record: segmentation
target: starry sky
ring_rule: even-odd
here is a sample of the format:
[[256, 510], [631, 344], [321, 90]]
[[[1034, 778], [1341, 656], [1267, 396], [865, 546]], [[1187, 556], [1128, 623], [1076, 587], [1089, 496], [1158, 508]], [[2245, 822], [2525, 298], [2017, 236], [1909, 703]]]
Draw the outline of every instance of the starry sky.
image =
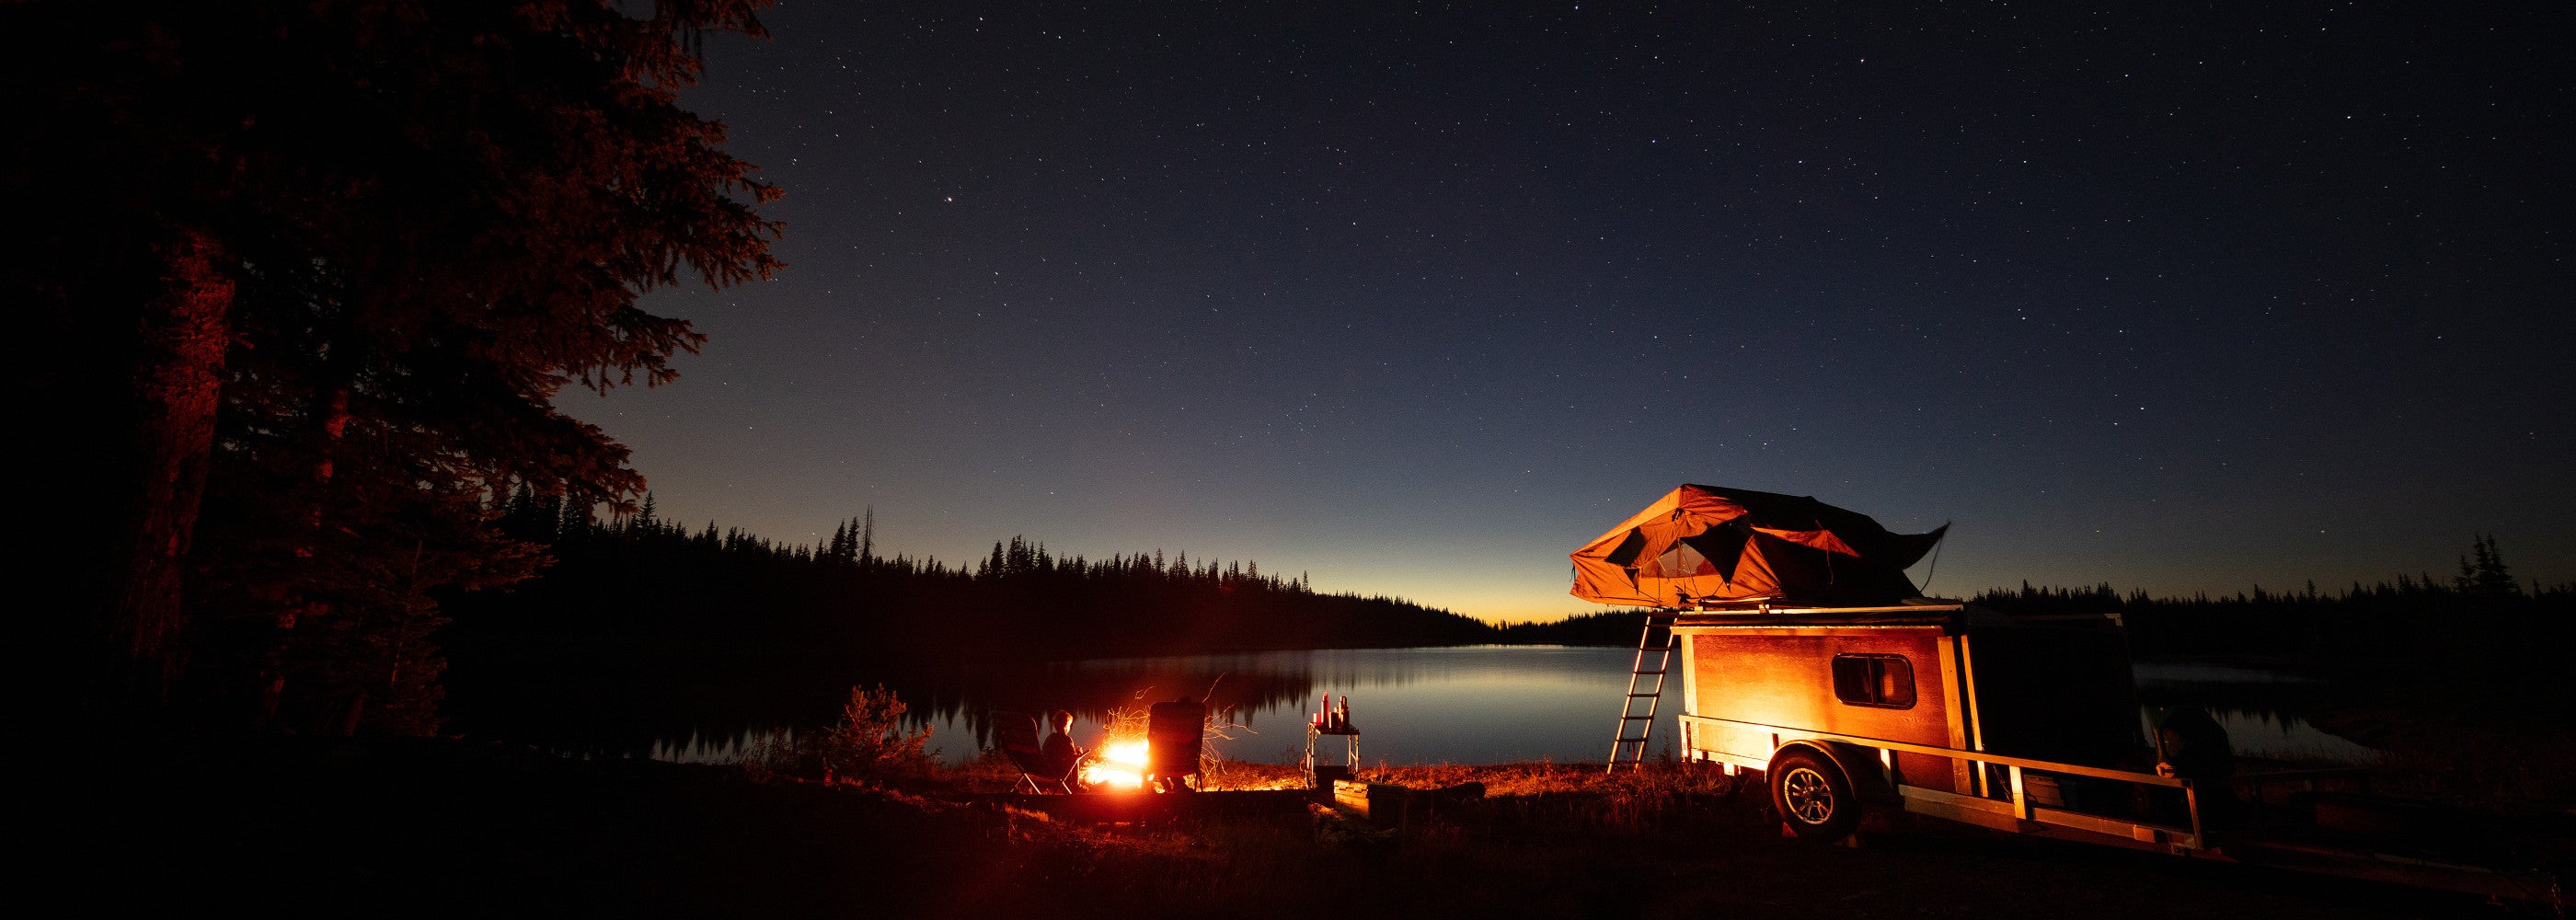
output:
[[806, 543], [873, 505], [884, 549], [956, 561], [1021, 533], [1063, 555], [1178, 550], [1310, 574], [1317, 589], [1396, 595], [1490, 619], [1545, 619], [1590, 607], [1567, 596], [1567, 552], [1684, 481], [1818, 496], [1909, 532], [1955, 522], [1939, 557], [1912, 570], [1937, 595], [2029, 582], [2211, 593], [2450, 571], [2477, 533], [2493, 533], [2518, 576], [2576, 579], [2576, 320], [2572, 320], [2569, 6], [2559, 3], [2379, 10], [2344, 5], [2142, 4], [2111, 13], [1980, 3], [1907, 10], [1602, 4], [998, 4], [784, 2], [765, 15], [773, 39], [712, 38], [708, 79], [683, 102], [730, 127], [730, 148], [784, 188], [781, 277], [726, 291], [654, 291], [646, 307], [695, 319], [712, 340], [673, 386], [560, 400], [632, 447], [665, 516]]

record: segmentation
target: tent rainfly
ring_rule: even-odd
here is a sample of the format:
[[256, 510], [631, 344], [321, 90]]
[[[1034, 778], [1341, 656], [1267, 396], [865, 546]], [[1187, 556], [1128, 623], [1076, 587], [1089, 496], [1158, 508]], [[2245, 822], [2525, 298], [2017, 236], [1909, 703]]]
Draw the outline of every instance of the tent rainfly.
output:
[[1904, 573], [1943, 537], [1948, 524], [1924, 534], [1893, 534], [1868, 516], [1823, 503], [1811, 497], [1685, 484], [1571, 554], [1574, 565], [1573, 596], [1605, 604], [1683, 607], [1694, 603], [1764, 600], [1812, 606], [1862, 606], [1897, 603], [1921, 594]]

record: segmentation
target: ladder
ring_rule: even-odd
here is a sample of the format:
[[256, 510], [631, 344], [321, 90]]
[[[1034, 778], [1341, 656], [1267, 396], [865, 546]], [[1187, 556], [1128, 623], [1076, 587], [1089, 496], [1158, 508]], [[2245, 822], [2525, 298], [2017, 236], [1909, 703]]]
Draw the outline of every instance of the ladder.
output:
[[[1634, 768], [1642, 765], [1662, 693], [1677, 645], [1671, 630], [1679, 611], [1668, 609], [1654, 609], [1647, 613], [1607, 768], [1613, 774], [1623, 764]], [[1637, 712], [1638, 700], [1644, 700], [1644, 712]], [[1643, 679], [1652, 677], [1651, 686]]]

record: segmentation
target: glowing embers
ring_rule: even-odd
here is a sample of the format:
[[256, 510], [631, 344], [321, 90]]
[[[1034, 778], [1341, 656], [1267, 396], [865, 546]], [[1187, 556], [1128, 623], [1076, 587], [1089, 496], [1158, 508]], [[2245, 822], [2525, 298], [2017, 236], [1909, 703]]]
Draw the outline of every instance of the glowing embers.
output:
[[1114, 790], [1134, 790], [1142, 788], [1149, 759], [1147, 741], [1142, 739], [1108, 741], [1101, 745], [1099, 758], [1082, 766], [1080, 778], [1084, 785]]

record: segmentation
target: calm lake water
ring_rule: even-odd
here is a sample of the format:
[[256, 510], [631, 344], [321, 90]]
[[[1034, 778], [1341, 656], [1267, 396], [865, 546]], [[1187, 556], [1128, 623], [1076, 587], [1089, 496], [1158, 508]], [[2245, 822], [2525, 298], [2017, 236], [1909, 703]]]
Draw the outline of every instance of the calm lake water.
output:
[[[1109, 707], [1209, 694], [1214, 708], [1231, 707], [1238, 728], [1213, 746], [1227, 758], [1289, 764], [1302, 755], [1306, 720], [1322, 693], [1348, 696], [1364, 762], [1397, 764], [1601, 761], [1607, 754], [1635, 650], [1597, 647], [1476, 646], [1472, 647], [1296, 651], [1160, 658], [1103, 659], [1048, 663], [997, 675], [963, 671], [888, 681], [917, 707], [914, 717], [935, 727], [933, 744], [949, 762], [968, 760], [989, 743], [990, 713], [996, 709], [1031, 712], [1062, 708], [1077, 712], [1076, 741], [1093, 744]], [[2358, 765], [2376, 757], [2368, 748], [2318, 730], [2297, 716], [2323, 685], [2294, 675], [2213, 664], [2146, 663], [2135, 667], [2143, 705], [2203, 707], [2226, 729], [2241, 756]], [[743, 743], [775, 729], [675, 733], [655, 742], [649, 756], [664, 760], [728, 763], [740, 759]], [[1663, 754], [1677, 736], [1678, 674], [1659, 710], [1652, 753]], [[1326, 738], [1323, 753], [1339, 755], [1339, 740]]]

